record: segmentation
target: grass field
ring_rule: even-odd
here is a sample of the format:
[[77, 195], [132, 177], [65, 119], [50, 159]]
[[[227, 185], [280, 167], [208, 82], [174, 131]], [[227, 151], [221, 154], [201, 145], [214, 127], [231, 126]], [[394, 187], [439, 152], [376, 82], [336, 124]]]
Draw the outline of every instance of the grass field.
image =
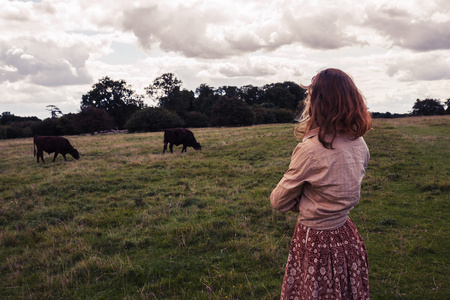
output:
[[[293, 124], [233, 128], [205, 128], [192, 130], [204, 149], [181, 154], [181, 147], [174, 147], [174, 153], [162, 155], [162, 133], [123, 134], [67, 137], [80, 152], [81, 158], [78, 162], [69, 155], [66, 163], [60, 155], [55, 163], [51, 162], [52, 156], [46, 156], [47, 164], [35, 163], [32, 139], [0, 140], [0, 299], [278, 299], [290, 242], [296, 221], [296, 214], [275, 212], [270, 205], [269, 194], [287, 169], [292, 151], [297, 143], [293, 135]], [[446, 299], [450, 296], [449, 257], [450, 117], [446, 116], [374, 120], [374, 130], [365, 137], [371, 152], [371, 160], [363, 183], [361, 202], [350, 214], [366, 243], [369, 256], [371, 298], [376, 299]]]

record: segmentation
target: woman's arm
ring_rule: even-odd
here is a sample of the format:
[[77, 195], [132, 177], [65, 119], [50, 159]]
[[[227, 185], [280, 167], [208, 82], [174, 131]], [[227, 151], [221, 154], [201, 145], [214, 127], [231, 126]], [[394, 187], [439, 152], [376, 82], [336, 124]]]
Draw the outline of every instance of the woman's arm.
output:
[[270, 196], [271, 205], [275, 209], [281, 211], [288, 211], [290, 210], [298, 212], [298, 208], [304, 183], [305, 183], [312, 172], [311, 165], [311, 159], [307, 152], [303, 143], [300, 143], [293, 152], [290, 165], [288, 170], [272, 192]]

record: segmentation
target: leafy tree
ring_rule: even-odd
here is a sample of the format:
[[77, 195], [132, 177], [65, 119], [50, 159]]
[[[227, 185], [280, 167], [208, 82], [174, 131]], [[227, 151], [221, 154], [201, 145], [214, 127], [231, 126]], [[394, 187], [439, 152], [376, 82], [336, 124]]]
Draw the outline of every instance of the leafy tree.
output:
[[415, 115], [441, 115], [445, 112], [443, 104], [438, 100], [436, 99], [429, 99], [421, 100], [417, 99], [413, 107], [413, 111], [412, 114]]
[[448, 98], [445, 103], [446, 107], [445, 113], [448, 114], [450, 114], [450, 98]]
[[170, 109], [171, 101], [170, 97], [173, 96], [176, 89], [180, 90], [182, 84], [181, 80], [177, 79], [173, 73], [166, 73], [158, 77], [154, 80], [152, 84], [145, 88], [147, 94], [152, 98], [157, 99], [159, 107]]
[[143, 96], [136, 94], [126, 82], [125, 80], [113, 80], [108, 77], [104, 77], [99, 80], [99, 82], [93, 85], [93, 89], [86, 94], [82, 96], [81, 109], [82, 110], [89, 106], [104, 109], [113, 119], [117, 127], [122, 128], [130, 116], [135, 112], [145, 107], [143, 101]]
[[264, 95], [264, 102], [271, 103], [275, 105], [276, 107], [281, 108], [288, 108], [292, 109], [296, 103], [295, 104], [296, 100], [294, 95], [290, 94], [288, 90], [287, 90], [281, 86], [274, 86], [267, 89]]
[[299, 102], [303, 102], [307, 95], [306, 93], [306, 89], [304, 89], [299, 85], [293, 82], [289, 81], [286, 81], [282, 83], [282, 86], [286, 89], [296, 98], [296, 102], [295, 104], [296, 106]]
[[263, 91], [261, 88], [251, 85], [241, 86], [239, 97], [242, 99], [250, 106], [262, 103], [263, 99], [262, 100], [263, 95]]
[[254, 124], [255, 118], [254, 114], [245, 102], [238, 98], [228, 98], [222, 95], [217, 101], [212, 108], [211, 115], [211, 122], [213, 126], [245, 126]]
[[51, 119], [52, 117], [53, 119], [58, 117], [58, 115], [63, 115], [63, 114], [59, 108], [57, 106], [53, 105], [48, 105], [46, 106], [48, 111], [50, 111], [51, 115]]
[[175, 113], [163, 108], [157, 107], [149, 107], [136, 112], [130, 118], [125, 125], [125, 128], [129, 130], [129, 132], [146, 132], [159, 131], [167, 128], [184, 127], [184, 121]]
[[292, 82], [286, 81], [287, 82], [264, 85], [263, 90], [264, 92], [261, 103], [269, 103], [273, 104], [276, 108], [285, 108], [291, 110], [295, 110], [300, 102], [302, 102], [306, 97], [306, 91], [297, 84]]
[[225, 96], [229, 98], [231, 98], [236, 97], [236, 98], [240, 97], [241, 93], [241, 91], [238, 87], [234, 86], [221, 86], [223, 87], [219, 87], [216, 91], [216, 94], [220, 96]]
[[194, 93], [185, 89], [181, 90], [179, 87], [175, 87], [173, 91], [171, 91], [168, 97], [164, 97], [160, 99], [160, 107], [164, 108], [177, 113], [181, 113], [186, 112], [192, 110], [194, 98]]
[[196, 111], [200, 112], [208, 116], [212, 115], [211, 114], [211, 110], [213, 106], [219, 97], [215, 92], [214, 89], [206, 84], [201, 84], [196, 90], [195, 94], [198, 96], [193, 100], [193, 110]]
[[206, 84], [202, 84], [196, 89], [195, 94], [195, 96], [199, 98], [206, 97], [210, 97], [214, 95], [215, 93], [215, 92], [214, 88], [209, 86]]

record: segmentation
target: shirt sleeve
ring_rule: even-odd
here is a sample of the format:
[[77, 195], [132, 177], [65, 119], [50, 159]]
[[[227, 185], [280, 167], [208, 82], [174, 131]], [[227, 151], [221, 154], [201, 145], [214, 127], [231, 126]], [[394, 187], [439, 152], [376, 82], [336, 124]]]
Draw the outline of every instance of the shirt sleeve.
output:
[[274, 209], [285, 212], [291, 210], [298, 211], [298, 206], [303, 187], [308, 178], [313, 173], [312, 167], [311, 157], [306, 150], [306, 147], [304, 143], [299, 143], [292, 154], [290, 165], [288, 170], [272, 192], [270, 196], [271, 205]]

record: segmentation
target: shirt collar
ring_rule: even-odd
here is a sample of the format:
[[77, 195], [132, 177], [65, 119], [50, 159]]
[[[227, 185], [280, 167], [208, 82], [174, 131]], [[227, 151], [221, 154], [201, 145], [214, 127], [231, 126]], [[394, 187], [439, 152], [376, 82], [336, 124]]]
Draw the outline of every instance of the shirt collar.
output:
[[303, 137], [302, 141], [304, 141], [317, 135], [318, 135], [319, 129], [319, 127], [315, 127], [317, 128], [312, 129], [305, 133], [304, 137]]

